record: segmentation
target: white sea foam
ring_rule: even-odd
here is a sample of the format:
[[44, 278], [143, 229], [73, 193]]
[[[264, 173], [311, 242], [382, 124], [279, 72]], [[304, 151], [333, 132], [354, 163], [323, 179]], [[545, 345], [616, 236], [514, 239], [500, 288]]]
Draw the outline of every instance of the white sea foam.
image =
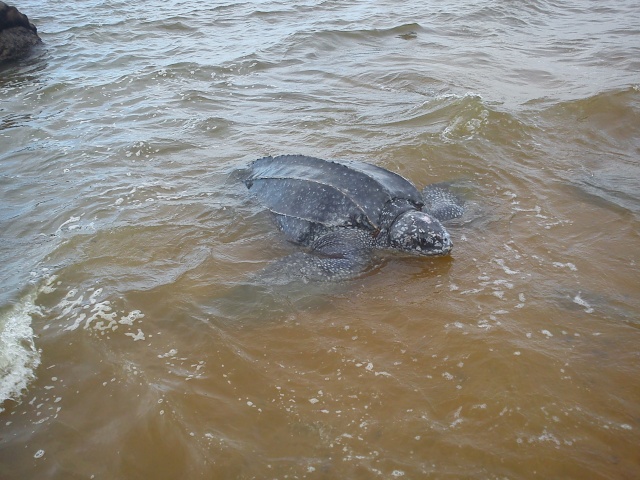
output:
[[572, 263], [568, 262], [569, 263], [554, 262], [551, 264], [555, 267], [560, 268], [567, 268], [572, 271], [577, 271], [577, 267]]
[[594, 310], [589, 303], [584, 300], [581, 296], [581, 292], [577, 292], [579, 293], [573, 298], [573, 302], [581, 306], [585, 307], [585, 312], [588, 313], [593, 313]]
[[4, 411], [1, 404], [8, 399], [18, 399], [22, 392], [35, 377], [35, 370], [40, 363], [40, 356], [35, 346], [33, 330], [31, 325], [32, 315], [38, 312], [38, 308], [33, 303], [37, 292], [33, 292], [23, 298], [8, 311], [0, 317], [0, 412]]

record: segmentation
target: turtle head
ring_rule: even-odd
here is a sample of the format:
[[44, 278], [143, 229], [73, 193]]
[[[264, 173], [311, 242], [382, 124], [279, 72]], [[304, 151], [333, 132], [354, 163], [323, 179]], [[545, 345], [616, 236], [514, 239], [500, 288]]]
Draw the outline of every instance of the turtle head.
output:
[[428, 256], [432, 256], [447, 255], [451, 250], [453, 245], [448, 232], [436, 218], [432, 217], [426, 213], [418, 210], [409, 210], [398, 216], [388, 229], [388, 237], [389, 247], [413, 254]]

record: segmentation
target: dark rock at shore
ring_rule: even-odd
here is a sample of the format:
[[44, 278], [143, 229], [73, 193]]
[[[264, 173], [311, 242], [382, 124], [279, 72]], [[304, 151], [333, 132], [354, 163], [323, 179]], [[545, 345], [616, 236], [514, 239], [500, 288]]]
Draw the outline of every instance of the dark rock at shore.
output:
[[13, 6], [9, 6], [3, 2], [0, 2], [0, 63], [18, 59], [28, 55], [32, 47], [40, 43], [41, 40], [37, 33], [37, 29], [33, 24], [29, 22], [28, 17], [20, 12]]

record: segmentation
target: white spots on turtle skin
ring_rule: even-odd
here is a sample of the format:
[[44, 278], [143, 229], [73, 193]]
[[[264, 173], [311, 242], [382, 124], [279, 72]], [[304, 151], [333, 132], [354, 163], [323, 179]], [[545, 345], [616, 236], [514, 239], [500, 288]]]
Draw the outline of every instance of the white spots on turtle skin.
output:
[[[332, 258], [314, 258], [308, 254], [290, 256], [268, 269], [267, 275], [284, 276], [288, 272], [304, 281], [345, 279], [353, 277], [365, 268], [371, 248], [392, 248], [420, 255], [447, 255], [452, 249], [451, 237], [437, 219], [420, 210], [424, 201], [420, 192], [408, 181], [401, 176], [370, 164], [355, 162], [343, 164], [299, 155], [260, 158], [251, 165], [251, 173], [245, 181], [247, 188], [268, 208], [275, 214], [277, 224], [290, 241], [307, 246]], [[337, 231], [344, 238], [331, 244], [322, 238]], [[439, 190], [438, 195], [442, 208], [449, 207], [445, 190]], [[348, 231], [360, 231], [358, 235], [350, 235]], [[378, 232], [375, 241], [371, 240], [374, 232]]]
[[340, 163], [299, 155], [286, 155], [275, 157], [265, 157], [257, 160], [251, 164], [251, 172], [245, 183], [264, 205], [276, 213], [287, 214], [335, 226], [347, 224], [349, 219], [363, 215], [368, 218], [370, 223], [375, 223], [385, 203], [396, 196], [406, 197], [415, 202], [421, 201], [421, 194], [409, 181], [394, 173], [372, 165], [355, 162]]
[[455, 195], [447, 189], [436, 185], [428, 185], [422, 192], [425, 204], [422, 210], [431, 215], [440, 221], [445, 221], [461, 217], [464, 211], [461, 200]]
[[[369, 263], [371, 250], [374, 246], [372, 237], [366, 232], [358, 229], [344, 228], [344, 232], [340, 231], [329, 231], [323, 236], [319, 236], [311, 245], [312, 253], [298, 252], [278, 260], [267, 266], [259, 275], [262, 280], [278, 284], [287, 283], [293, 279], [298, 279], [304, 282], [340, 281], [352, 278], [363, 272]], [[314, 249], [323, 255], [313, 254]]]
[[449, 234], [442, 226], [439, 221], [422, 212], [414, 210], [410, 210], [399, 216], [389, 228], [388, 239], [388, 247], [398, 249], [410, 253], [416, 253], [422, 255], [444, 255], [450, 252], [452, 248], [452, 244]]

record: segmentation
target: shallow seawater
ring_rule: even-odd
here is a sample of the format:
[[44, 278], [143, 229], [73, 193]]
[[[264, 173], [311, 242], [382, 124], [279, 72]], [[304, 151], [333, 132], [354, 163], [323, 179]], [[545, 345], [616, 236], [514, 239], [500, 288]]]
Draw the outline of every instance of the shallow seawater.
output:
[[[417, 3], [278, 1], [238, 3], [82, 2], [65, 11], [53, 2], [24, 1], [18, 6], [37, 26], [45, 44], [28, 59], [0, 69], [0, 477], [4, 479], [69, 478], [558, 478], [631, 479], [640, 476], [640, 273], [640, 62], [640, 12], [634, 2], [621, 0], [597, 7], [587, 1]], [[447, 224], [455, 245], [451, 257], [427, 259], [382, 254], [371, 270], [355, 280], [333, 284], [272, 285], [251, 281], [257, 271], [293, 251], [240, 181], [238, 172], [257, 157], [287, 153], [366, 161], [402, 174], [418, 186], [445, 181], [466, 203], [465, 216]]]

